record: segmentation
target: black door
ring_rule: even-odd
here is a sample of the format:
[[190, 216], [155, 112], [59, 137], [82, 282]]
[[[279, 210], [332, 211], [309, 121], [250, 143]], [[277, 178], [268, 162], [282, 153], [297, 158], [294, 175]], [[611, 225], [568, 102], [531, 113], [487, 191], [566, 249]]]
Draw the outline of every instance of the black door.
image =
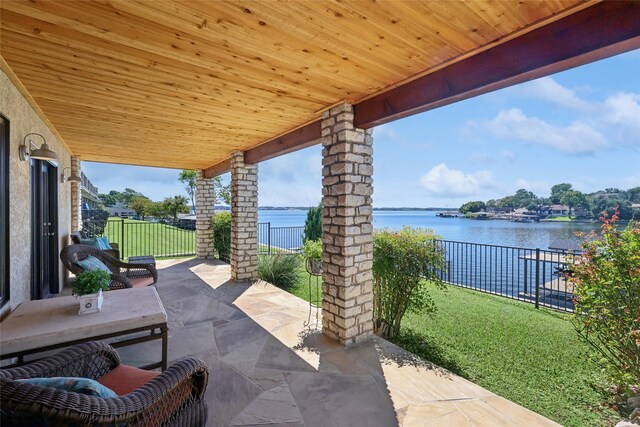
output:
[[9, 252], [9, 122], [4, 117], [0, 116], [0, 307], [4, 305], [9, 299], [9, 269], [10, 265]]
[[58, 194], [57, 167], [47, 161], [37, 160], [31, 160], [31, 184], [32, 218], [32, 299], [43, 299], [59, 292], [58, 263], [58, 235], [57, 206]]

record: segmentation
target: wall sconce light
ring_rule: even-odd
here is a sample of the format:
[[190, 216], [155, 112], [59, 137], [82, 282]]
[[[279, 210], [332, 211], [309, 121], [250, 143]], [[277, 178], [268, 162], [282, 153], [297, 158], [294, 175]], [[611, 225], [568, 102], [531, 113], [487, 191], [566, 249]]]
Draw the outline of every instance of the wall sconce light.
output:
[[[25, 135], [23, 144], [19, 148], [19, 155], [20, 159], [25, 161], [29, 159], [29, 157], [35, 159], [51, 161], [57, 161], [58, 157], [56, 153], [52, 151], [46, 142], [46, 140], [41, 134], [35, 133], [30, 133]], [[43, 139], [43, 143], [40, 148], [33, 150], [32, 151], [32, 147], [38, 147], [29, 140], [27, 139], [31, 136], [37, 136]]]
[[[74, 175], [71, 168], [67, 167], [63, 169], [61, 177], [61, 181], [62, 183], [67, 182], [76, 182], [80, 183], [82, 181], [80, 176], [76, 175]], [[69, 175], [67, 177], [67, 170], [69, 171]]]

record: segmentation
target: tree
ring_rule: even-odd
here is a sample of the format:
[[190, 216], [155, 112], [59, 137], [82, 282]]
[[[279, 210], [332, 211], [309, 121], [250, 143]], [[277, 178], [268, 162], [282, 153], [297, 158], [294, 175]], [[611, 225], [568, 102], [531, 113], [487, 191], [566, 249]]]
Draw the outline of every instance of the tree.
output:
[[216, 194], [216, 199], [219, 199], [229, 205], [231, 204], [230, 184], [223, 185], [222, 177], [218, 176], [214, 178], [215, 182]]
[[529, 205], [537, 203], [538, 197], [532, 192], [525, 189], [519, 189], [513, 197], [512, 195], [513, 203], [515, 206], [520, 208], [529, 206]]
[[113, 206], [117, 204], [118, 202], [118, 192], [112, 190], [109, 194], [99, 194], [98, 196], [102, 202], [105, 206]]
[[628, 220], [634, 217], [629, 201], [616, 197], [601, 197], [595, 199], [591, 208], [592, 214], [597, 218], [606, 213], [609, 217], [613, 216], [617, 211], [619, 220]]
[[313, 241], [318, 240], [322, 238], [322, 204], [320, 203], [317, 207], [313, 207], [309, 208], [306, 219], [304, 229], [303, 243], [309, 240]]
[[569, 207], [569, 217], [571, 214], [573, 208], [588, 208], [588, 203], [586, 198], [584, 194], [579, 191], [573, 190], [568, 190], [562, 194], [560, 201], [564, 204]]
[[568, 183], [555, 184], [557, 185], [552, 186], [551, 190], [551, 194], [548, 200], [553, 204], [557, 204], [561, 203], [561, 198], [564, 193], [568, 191], [572, 190], [572, 185]]
[[479, 212], [485, 209], [486, 207], [485, 203], [481, 201], [472, 201], [464, 204], [459, 209], [462, 214], [472, 213]]
[[134, 198], [130, 205], [130, 208], [135, 211], [137, 216], [142, 218], [144, 221], [145, 216], [148, 212], [150, 203], [151, 203], [150, 199], [143, 197], [137, 196], [139, 197]]
[[177, 221], [177, 217], [179, 213], [189, 213], [188, 202], [188, 198], [179, 195], [177, 196], [167, 198], [162, 202], [167, 213], [169, 217], [173, 218], [174, 223], [178, 222]]
[[147, 214], [160, 220], [160, 221], [164, 221], [168, 219], [170, 215], [166, 208], [165, 203], [161, 202], [150, 202], [148, 206]]
[[635, 187], [630, 189], [625, 192], [627, 198], [630, 203], [640, 203], [640, 187]]
[[130, 207], [131, 204], [135, 198], [140, 197], [145, 197], [143, 194], [136, 191], [130, 188], [125, 188], [125, 190], [121, 193], [120, 194], [120, 200], [119, 200], [122, 204], [123, 206]]
[[185, 184], [185, 189], [191, 200], [193, 212], [195, 212], [196, 181], [197, 173], [195, 170], [182, 170], [179, 175], [178, 180], [184, 184]]

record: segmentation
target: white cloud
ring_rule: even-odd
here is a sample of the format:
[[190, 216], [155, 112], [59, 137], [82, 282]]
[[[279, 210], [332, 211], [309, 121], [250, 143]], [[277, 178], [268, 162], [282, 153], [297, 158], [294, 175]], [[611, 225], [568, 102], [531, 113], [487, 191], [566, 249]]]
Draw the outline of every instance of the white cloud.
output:
[[495, 118], [485, 123], [485, 127], [493, 133], [504, 138], [514, 138], [531, 143], [550, 146], [560, 151], [571, 154], [588, 154], [607, 148], [608, 144], [600, 132], [587, 123], [578, 120], [565, 127], [554, 126], [536, 117], [528, 117], [518, 107], [506, 110], [501, 110]]
[[[604, 103], [604, 119], [611, 124], [626, 127], [636, 132], [640, 132], [640, 94], [628, 93], [618, 93], [608, 97]], [[636, 133], [636, 142], [640, 142], [640, 136]]]
[[397, 140], [400, 136], [399, 134], [391, 124], [384, 124], [374, 127], [373, 131], [373, 135], [374, 141], [378, 138], [383, 139]]
[[593, 110], [596, 107], [592, 104], [579, 98], [574, 91], [560, 84], [550, 77], [543, 77], [523, 85], [523, 91], [530, 96], [545, 100], [561, 106], [584, 112]]
[[479, 194], [484, 190], [492, 187], [495, 185], [492, 171], [481, 170], [471, 174], [466, 174], [462, 171], [448, 168], [445, 163], [434, 166], [434, 167], [421, 177], [420, 182], [424, 189], [432, 196], [439, 197], [469, 196]]

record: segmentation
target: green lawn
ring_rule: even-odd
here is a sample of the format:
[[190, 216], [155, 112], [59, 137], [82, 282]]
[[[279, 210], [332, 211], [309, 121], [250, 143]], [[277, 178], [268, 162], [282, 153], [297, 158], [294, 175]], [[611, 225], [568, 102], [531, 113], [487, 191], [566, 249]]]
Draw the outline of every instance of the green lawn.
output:
[[169, 257], [173, 258], [190, 254], [195, 254], [195, 232], [191, 230], [185, 230], [169, 225], [129, 219], [124, 219], [124, 236], [122, 226], [123, 224], [119, 218], [111, 218], [104, 232], [111, 242], [118, 243], [120, 247], [121, 257], [126, 258], [131, 256], [152, 255], [156, 257]]
[[[530, 305], [470, 290], [449, 286], [446, 291], [434, 290], [432, 294], [439, 310], [434, 318], [409, 312], [404, 318], [400, 337], [394, 342], [406, 349], [480, 385], [485, 388], [566, 426], [598, 426], [611, 424], [617, 415], [599, 404], [603, 398], [596, 389], [604, 384], [600, 370], [585, 358], [587, 348], [577, 338], [567, 315], [536, 308]], [[306, 300], [309, 300], [308, 275], [306, 271], [296, 286], [288, 291]]]

